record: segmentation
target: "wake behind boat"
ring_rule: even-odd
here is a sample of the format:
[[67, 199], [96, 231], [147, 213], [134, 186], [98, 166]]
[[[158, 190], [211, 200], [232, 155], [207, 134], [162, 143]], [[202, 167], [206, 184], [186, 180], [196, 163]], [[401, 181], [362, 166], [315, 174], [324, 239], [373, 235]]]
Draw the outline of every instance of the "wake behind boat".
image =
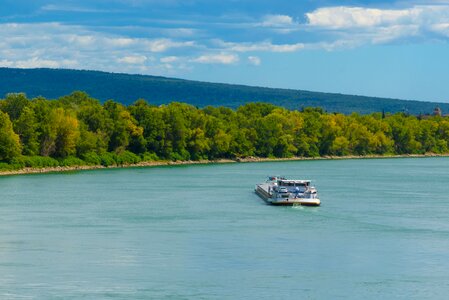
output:
[[254, 191], [268, 204], [273, 205], [284, 205], [291, 206], [295, 205], [312, 206], [319, 206], [320, 204], [316, 188], [311, 185], [311, 180], [289, 180], [283, 177], [271, 176], [265, 183], [257, 184]]

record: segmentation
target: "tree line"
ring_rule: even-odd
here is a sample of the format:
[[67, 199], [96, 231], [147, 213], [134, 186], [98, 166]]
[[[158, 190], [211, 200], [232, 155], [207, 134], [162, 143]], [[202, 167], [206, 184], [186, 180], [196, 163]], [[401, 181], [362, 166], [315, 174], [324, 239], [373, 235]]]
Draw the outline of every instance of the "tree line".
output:
[[300, 110], [291, 110], [265, 103], [248, 103], [236, 109], [209, 106], [201, 108], [178, 102], [158, 106], [152, 105], [141, 99], [128, 106], [109, 100], [102, 104], [82, 91], [54, 100], [48, 100], [41, 97], [29, 99], [23, 93], [9, 94], [0, 101], [0, 168], [42, 167], [64, 165], [103, 165], [126, 164], [156, 160], [191, 160], [251, 157], [262, 157], [285, 158], [296, 156], [311, 157], [323, 156], [416, 154], [435, 153], [449, 153], [449, 118], [438, 116], [414, 116], [401, 113], [392, 114], [374, 113], [369, 115], [328, 113], [319, 108], [304, 108]]

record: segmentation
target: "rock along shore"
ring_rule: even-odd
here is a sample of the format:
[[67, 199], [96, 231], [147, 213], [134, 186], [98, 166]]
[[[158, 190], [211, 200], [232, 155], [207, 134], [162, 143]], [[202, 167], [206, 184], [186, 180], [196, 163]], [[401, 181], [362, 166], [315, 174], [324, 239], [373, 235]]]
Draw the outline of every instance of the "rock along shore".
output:
[[393, 155], [381, 156], [383, 155], [349, 156], [334, 156], [312, 157], [302, 157], [280, 158], [267, 158], [251, 157], [232, 159], [206, 160], [190, 161], [159, 161], [141, 162], [136, 164], [116, 165], [107, 167], [100, 165], [88, 166], [90, 165], [78, 166], [69, 166], [71, 167], [64, 166], [40, 168], [25, 168], [18, 170], [0, 171], [0, 176], [14, 175], [47, 173], [76, 171], [85, 170], [108, 169], [115, 168], [146, 167], [180, 165], [206, 164], [223, 163], [237, 163], [260, 162], [290, 161], [309, 160], [332, 160], [339, 159], [337, 160], [350, 159], [368, 159], [391, 158], [411, 158], [434, 157], [449, 157], [449, 154], [436, 154], [430, 153], [428, 154], [419, 154]]

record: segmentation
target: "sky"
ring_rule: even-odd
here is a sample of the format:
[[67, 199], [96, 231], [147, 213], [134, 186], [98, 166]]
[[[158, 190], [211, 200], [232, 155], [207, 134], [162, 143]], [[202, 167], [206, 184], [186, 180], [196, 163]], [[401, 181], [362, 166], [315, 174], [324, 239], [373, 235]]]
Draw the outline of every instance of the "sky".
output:
[[111, 72], [155, 75], [205, 81], [361, 95], [428, 101], [449, 102], [449, 0], [393, 1], [352, 0], [348, 1], [324, 0], [130, 0], [0, 0], [0, 67], [36, 68], [40, 67], [97, 70]]

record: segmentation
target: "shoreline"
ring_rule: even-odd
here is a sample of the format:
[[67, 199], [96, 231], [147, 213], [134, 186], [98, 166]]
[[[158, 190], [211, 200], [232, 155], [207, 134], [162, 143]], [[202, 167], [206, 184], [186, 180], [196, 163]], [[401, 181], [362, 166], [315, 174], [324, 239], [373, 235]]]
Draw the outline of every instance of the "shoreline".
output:
[[106, 167], [102, 165], [67, 166], [50, 167], [40, 168], [25, 168], [18, 170], [0, 171], [0, 176], [36, 174], [54, 173], [89, 170], [127, 168], [149, 167], [168, 166], [187, 165], [210, 164], [237, 163], [270, 162], [285, 161], [330, 160], [362, 159], [377, 159], [400, 158], [417, 158], [440, 157], [449, 157], [449, 153], [445, 154], [438, 154], [431, 153], [427, 154], [415, 154], [393, 155], [374, 155], [356, 156], [357, 155], [342, 156], [303, 157], [279, 158], [266, 158], [252, 157], [232, 159], [205, 160], [191, 161], [157, 161], [141, 162], [136, 164], [116, 165]]

